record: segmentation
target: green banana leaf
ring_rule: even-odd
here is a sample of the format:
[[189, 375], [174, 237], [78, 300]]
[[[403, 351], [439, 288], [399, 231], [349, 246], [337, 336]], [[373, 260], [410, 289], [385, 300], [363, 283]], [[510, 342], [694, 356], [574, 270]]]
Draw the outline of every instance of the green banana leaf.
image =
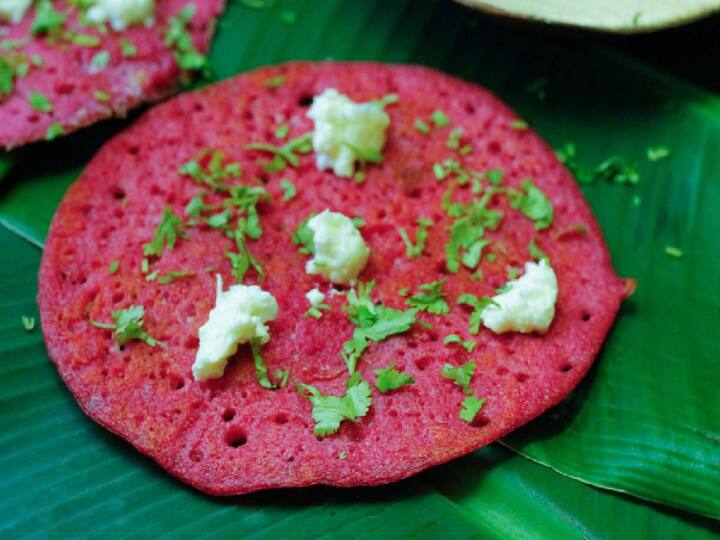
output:
[[21, 316], [37, 317], [35, 277], [40, 257], [39, 250], [0, 227], [0, 252], [11, 254], [0, 269], [0, 408], [0, 537], [90, 538], [173, 537], [243, 538], [280, 537], [304, 539], [331, 538], [488, 538], [493, 539], [663, 537], [691, 539], [712, 538], [713, 531], [720, 532], [717, 522], [602, 491], [560, 476], [498, 446], [487, 447], [469, 456], [407, 480], [381, 488], [345, 489], [315, 488], [269, 492], [240, 497], [222, 498], [206, 496], [176, 481], [126, 443], [95, 424], [80, 411], [48, 361], [38, 327], [28, 333], [21, 324]]
[[[566, 475], [588, 482], [708, 515], [720, 516], [720, 391], [720, 373], [714, 364], [720, 349], [713, 335], [720, 303], [720, 217], [711, 210], [720, 198], [720, 101], [576, 39], [505, 28], [460, 6], [436, 1], [283, 1], [263, 10], [232, 4], [221, 21], [210, 61], [217, 79], [260, 65], [290, 59], [370, 59], [428, 64], [483, 84], [510, 103], [554, 146], [576, 141], [580, 166], [587, 168], [616, 153], [638, 164], [640, 183], [634, 187], [598, 181], [584, 189], [605, 231], [619, 273], [638, 278], [638, 291], [627, 303], [592, 372], [568, 400], [504, 442], [513, 449]], [[279, 520], [278, 532], [299, 531], [302, 520], [327, 520], [317, 534], [442, 534], [449, 515], [457, 515], [457, 535], [520, 536], [524, 534], [597, 536], [666, 534], [671, 526], [684, 538], [693, 526], [712, 528], [712, 523], [607, 494], [570, 481], [495, 447], [396, 486], [374, 490], [311, 490], [312, 495], [282, 494], [280, 506], [272, 495], [232, 500], [242, 508], [227, 530], [244, 520], [262, 530]], [[49, 394], [66, 408], [67, 423], [51, 427], [53, 433], [79, 432], [81, 447], [64, 437], [62, 447], [42, 457], [43, 475], [58, 466], [50, 507], [67, 508], [68, 489], [89, 490], [100, 460], [119, 476], [113, 488], [101, 486], [115, 500], [114, 488], [146, 496], [149, 483], [177, 502], [152, 504], [187, 522], [190, 504], [198, 515], [228, 516], [237, 508], [193, 494], [173, 483], [133, 453], [110, 436], [84, 422], [48, 365], [36, 334], [33, 350], [18, 344], [19, 315], [9, 313], [19, 302], [9, 300], [2, 313], [18, 321], [6, 334], [3, 365], [15, 365], [7, 391], [0, 391], [3, 409], [46, 406]], [[58, 141], [15, 152], [8, 175], [0, 184], [0, 222], [40, 246], [60, 196], [100, 144], [125, 124], [113, 121]], [[9, 416], [0, 445], [21, 461], [25, 445], [37, 444], [48, 432], [26, 434]], [[386, 506], [397, 531], [379, 519], [378, 527], [347, 528], [346, 519], [384, 515]], [[33, 286], [37, 256], [17, 260], [27, 265], [24, 294]], [[670, 157], [653, 163], [646, 159], [647, 147], [669, 146]], [[86, 467], [73, 458], [94, 442], [101, 446]], [[19, 518], [28, 528], [43, 522], [41, 512]], [[94, 507], [85, 513], [99, 520], [105, 510], [89, 495]], [[623, 527], [637, 518], [649, 528], [632, 531]], [[681, 259], [666, 255], [667, 245], [683, 250]], [[143, 515], [137, 503], [129, 499], [123, 509]], [[43, 390], [18, 391], [45, 378]], [[16, 476], [18, 460], [1, 466]], [[419, 527], [427, 519], [439, 519], [432, 528]]]

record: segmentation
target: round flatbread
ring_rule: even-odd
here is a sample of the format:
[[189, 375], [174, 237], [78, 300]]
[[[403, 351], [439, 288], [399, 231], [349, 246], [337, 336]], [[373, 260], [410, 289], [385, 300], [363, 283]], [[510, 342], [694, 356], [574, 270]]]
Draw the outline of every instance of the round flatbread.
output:
[[0, 116], [3, 120], [0, 130], [0, 148], [9, 149], [38, 140], [50, 140], [106, 118], [123, 115], [143, 102], [157, 100], [170, 94], [188, 74], [187, 70], [202, 68], [202, 56], [208, 51], [217, 18], [223, 10], [224, 0], [157, 0], [152, 21], [147, 24], [137, 23], [116, 32], [108, 23], [100, 26], [87, 24], [77, 5], [64, 1], [37, 0], [18, 23], [0, 22], [3, 47], [0, 51]]
[[[619, 309], [626, 287], [614, 272], [600, 229], [574, 180], [547, 145], [496, 98], [482, 88], [422, 67], [329, 62], [288, 64], [261, 69], [173, 99], [153, 109], [103, 147], [65, 197], [53, 220], [41, 264], [39, 302], [48, 352], [83, 410], [100, 424], [123, 437], [176, 477], [208, 493], [230, 495], [262, 489], [319, 484], [339, 486], [376, 485], [399, 480], [496, 440], [561, 401], [587, 373]], [[422, 285], [439, 280], [450, 312], [436, 315], [422, 310], [409, 330], [369, 344], [356, 367], [373, 392], [368, 414], [342, 423], [338, 432], [321, 438], [313, 433], [312, 405], [299, 384], [312, 385], [323, 395], [344, 395], [349, 376], [340, 351], [356, 329], [347, 314], [348, 289], [338, 292], [322, 277], [305, 273], [308, 259], [291, 237], [307, 216], [328, 209], [364, 221], [360, 231], [372, 254], [358, 279], [373, 282], [372, 302], [403, 311]], [[290, 369], [290, 383], [271, 391], [259, 385], [249, 344], [241, 346], [220, 379], [195, 381], [191, 370], [198, 347], [198, 330], [215, 304], [216, 272], [222, 275], [226, 286], [235, 282], [227, 253], [237, 249], [221, 223], [196, 217], [218, 212], [227, 194], [214, 192], [206, 179], [266, 189], [272, 199], [256, 203], [262, 235], [245, 243], [265, 274], [263, 281], [251, 266], [243, 283], [258, 284], [278, 300], [278, 317], [267, 325], [272, 339], [260, 350], [275, 383], [282, 377], [276, 370]], [[282, 146], [314, 129], [306, 114], [313, 97], [332, 87], [359, 103], [395, 94], [398, 101], [384, 107], [391, 120], [381, 164], [365, 164], [363, 178], [347, 179], [317, 169], [313, 153], [295, 152], [295, 164], [246, 144], [259, 143]], [[474, 308], [457, 302], [461, 295], [490, 296], [538, 253], [530, 243], [548, 256], [560, 284], [555, 316], [547, 334], [495, 333], [481, 326], [476, 335], [468, 331]], [[486, 208], [503, 213], [500, 225], [486, 230], [482, 257], [477, 267], [449, 270], [446, 249], [455, 218], [447, 203], [470, 204], [495, 188]], [[91, 321], [112, 322], [111, 312], [143, 305], [145, 331], [162, 344], [152, 346], [140, 339], [118, 344], [111, 331], [92, 326]], [[150, 242], [167, 208], [186, 223], [173, 245], [143, 269], [143, 245]], [[550, 227], [538, 224], [512, 202], [509, 193], [525, 192], [527, 177], [549, 199], [554, 213]], [[415, 381], [385, 394], [377, 391], [375, 371], [393, 365]], [[441, 374], [446, 363], [456, 368], [472, 360], [476, 366], [467, 391]], [[400, 230], [415, 242], [419, 217], [432, 220], [421, 255], [409, 257]], [[304, 295], [314, 287], [322, 290], [330, 307], [319, 319], [304, 316], [310, 305]], [[466, 396], [486, 401], [471, 423], [459, 417]], [[469, 344], [445, 343], [447, 334], [456, 334]], [[289, 182], [298, 193], [287, 197]]]

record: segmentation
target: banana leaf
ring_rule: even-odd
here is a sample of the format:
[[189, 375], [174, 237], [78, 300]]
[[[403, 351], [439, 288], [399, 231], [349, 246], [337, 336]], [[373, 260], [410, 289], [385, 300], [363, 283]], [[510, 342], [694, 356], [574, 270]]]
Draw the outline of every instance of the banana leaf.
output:
[[[720, 198], [720, 100], [577, 38], [501, 26], [458, 5], [436, 1], [285, 1], [255, 10], [263, 1], [233, 3], [221, 20], [210, 61], [217, 79], [257, 66], [289, 59], [369, 59], [427, 64], [488, 86], [521, 114], [556, 148], [574, 141], [578, 154], [570, 163], [584, 180], [600, 176], [599, 167], [609, 156], [621, 155], [640, 181], [623, 185], [601, 178], [583, 187], [605, 232], [619, 273], [638, 279], [637, 293], [627, 302], [592, 372], [564, 403], [503, 442], [528, 458], [582, 481], [711, 516], [720, 516], [720, 391], [720, 372], [715, 368], [720, 348], [713, 334], [720, 309], [720, 217], [712, 208]], [[437, 507], [458, 509], [484, 535], [492, 535], [493, 524], [502, 523], [520, 536], [546, 517], [533, 500], [541, 498], [581, 529], [591, 523], [584, 536], [613, 536], [612, 523], [628, 524], [630, 511], [664, 536], [667, 516], [676, 517], [681, 537], [692, 524], [712, 529], [712, 523], [599, 492], [567, 480], [494, 447], [459, 462], [383, 490], [352, 490], [347, 497], [331, 490], [312, 491], [320, 506], [329, 505], [335, 511], [357, 498], [364, 509], [402, 506], [403, 519], [431, 516], [421, 507], [450, 492], [454, 496]], [[0, 222], [41, 247], [53, 211], [66, 188], [101, 143], [125, 124], [113, 121], [50, 144], [41, 144], [14, 153], [8, 174], [0, 184]], [[52, 374], [38, 342], [35, 351], [14, 348], [14, 338], [8, 337], [11, 348], [0, 356], [18, 363], [11, 387], [34, 383], [32, 374], [20, 368], [31, 354], [33, 369], [45, 369], [46, 385], [40, 395], [0, 394], [4, 407], [41, 407], [50, 380], [56, 400], [72, 410], [70, 400]], [[99, 429], [82, 424], [79, 413], [72, 418], [84, 426], [84, 442], [101, 439], [100, 461], [129, 460], [115, 487], [125, 486], [126, 479], [161, 482], [162, 474], [148, 466], [128, 452], [115, 457], [117, 442]], [[55, 452], [44, 464], [62, 463], [56, 493], [66, 495], [65, 464], [78, 475], [86, 469], [65, 452], [66, 438], [61, 452]], [[191, 495], [176, 486], [172, 499], [201, 500], [214, 516], [230, 511], [221, 502]], [[259, 502], [252, 508], [258, 517], [292, 521], [286, 513]], [[488, 500], [484, 478], [494, 477], [504, 502]], [[291, 513], [319, 518], [300, 503], [305, 496], [282, 494], [281, 499], [298, 501]], [[17, 455], [26, 443], [16, 423], [1, 432], [22, 441], [11, 445]], [[517, 479], [526, 498], [513, 494], [512, 477]], [[371, 530], [358, 527], [337, 534], [370, 534]], [[593, 513], [577, 502], [587, 500], [600, 506]], [[410, 534], [410, 528], [394, 531], [382, 525], [379, 532]], [[454, 491], [450, 477], [469, 488], [461, 492]], [[661, 146], [670, 151], [664, 159], [651, 152]], [[68, 420], [62, 432], [81, 430]], [[172, 502], [176, 518], [188, 516]], [[83, 490], [82, 477], [69, 484]], [[35, 266], [28, 266], [30, 288]], [[146, 485], [134, 486], [145, 497]]]

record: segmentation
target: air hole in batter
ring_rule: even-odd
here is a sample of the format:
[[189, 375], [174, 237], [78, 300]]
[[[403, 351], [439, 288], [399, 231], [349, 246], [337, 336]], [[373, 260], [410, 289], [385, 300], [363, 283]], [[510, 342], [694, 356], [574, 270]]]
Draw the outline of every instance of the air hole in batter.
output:
[[515, 374], [515, 378], [519, 383], [523, 383], [527, 381], [529, 377], [529, 375], [525, 373], [517, 373]]
[[570, 363], [566, 362], [567, 363], [562, 364], [560, 368], [560, 371], [564, 373], [566, 373], [573, 369], [571, 368], [573, 367]]
[[194, 336], [190, 336], [185, 339], [184, 347], [190, 349], [197, 349], [199, 346], [199, 341], [198, 337]]
[[232, 407], [228, 407], [223, 411], [222, 416], [223, 421], [227, 422], [231, 421], [235, 418], [236, 412]]
[[189, 457], [191, 461], [195, 462], [199, 462], [203, 459], [203, 455], [201, 451], [197, 449], [192, 449], [189, 453]]
[[298, 99], [298, 105], [301, 107], [309, 107], [313, 102], [313, 97], [310, 93], [305, 93], [300, 95]]
[[238, 426], [233, 426], [226, 432], [225, 437], [225, 441], [229, 446], [233, 448], [237, 448], [247, 443], [247, 436], [244, 430]]
[[588, 322], [591, 318], [591, 317], [590, 313], [584, 311], [581, 318], [583, 322]]
[[274, 418], [274, 422], [279, 425], [283, 425], [287, 423], [288, 422], [288, 418], [287, 414], [283, 413], [278, 413], [280, 414], [276, 414]]
[[175, 390], [179, 390], [183, 388], [185, 385], [184, 379], [178, 375], [174, 374], [172, 374], [169, 379], [169, 382], [171, 389]]

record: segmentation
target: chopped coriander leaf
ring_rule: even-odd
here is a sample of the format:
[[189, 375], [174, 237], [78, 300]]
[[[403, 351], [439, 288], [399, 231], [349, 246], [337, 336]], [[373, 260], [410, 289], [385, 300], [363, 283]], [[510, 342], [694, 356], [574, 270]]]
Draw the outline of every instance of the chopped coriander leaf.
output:
[[668, 256], [676, 258], [680, 258], [683, 257], [684, 253], [682, 250], [676, 247], [669, 245], [665, 247], [665, 252]]
[[12, 93], [14, 85], [15, 71], [13, 66], [7, 57], [0, 56], [0, 101], [4, 100], [8, 96]]
[[402, 288], [398, 290], [398, 294], [401, 296], [407, 296], [407, 295], [409, 292], [409, 288], [405, 287], [407, 288]]
[[146, 274], [149, 272], [149, 260], [146, 258], [144, 258], [141, 262], [141, 273]]
[[466, 394], [470, 394], [470, 383], [475, 370], [475, 364], [473, 361], [469, 361], [462, 365], [457, 367], [447, 363], [443, 365], [441, 373], [442, 376], [453, 381], [457, 385], [461, 387]]
[[161, 275], [156, 279], [159, 284], [168, 284], [173, 282], [179, 279], [187, 278], [195, 276], [194, 272], [186, 270], [179, 270], [175, 271], [169, 271], [167, 274]]
[[223, 163], [225, 156], [221, 150], [207, 148], [202, 150], [192, 159], [183, 164], [179, 170], [179, 174], [191, 177], [195, 182], [206, 184], [215, 191], [220, 191], [227, 192], [231, 188], [224, 182], [230, 178], [239, 178], [242, 172], [238, 163], [234, 162]]
[[28, 96], [28, 102], [32, 109], [37, 111], [44, 112], [52, 112], [53, 108], [52, 104], [42, 93], [35, 91], [31, 91]]
[[344, 460], [347, 458], [348, 454], [348, 452], [344, 450], [339, 452], [338, 457], [339, 459]]
[[40, 0], [36, 7], [35, 16], [31, 28], [32, 35], [49, 34], [57, 34], [61, 29], [68, 15], [55, 10], [51, 0]]
[[450, 125], [450, 120], [442, 110], [437, 109], [430, 115], [430, 119], [436, 127], [440, 128]]
[[44, 62], [43, 61], [42, 57], [36, 54], [34, 54], [30, 56], [32, 64], [36, 67], [39, 68], [43, 67]]
[[415, 238], [416, 243], [414, 245], [410, 240], [405, 228], [400, 228], [399, 233], [406, 247], [406, 255], [408, 258], [419, 257], [424, 251], [428, 235], [428, 228], [433, 225], [433, 221], [426, 218], [419, 218], [417, 221], [418, 227], [416, 231]]
[[360, 170], [355, 172], [353, 176], [353, 180], [357, 183], [361, 183], [364, 182], [365, 178], [365, 173]]
[[670, 156], [670, 151], [668, 147], [664, 146], [660, 146], [658, 147], [649, 147], [647, 150], [647, 159], [652, 162], [660, 161], [666, 159]]
[[278, 381], [280, 381], [276, 383], [277, 388], [283, 388], [286, 386], [290, 376], [290, 368], [280, 369], [279, 368], [275, 370], [274, 378]]
[[414, 294], [406, 300], [408, 306], [416, 308], [421, 311], [425, 311], [437, 315], [449, 313], [449, 306], [445, 300], [446, 294], [443, 290], [446, 280], [442, 279], [436, 281], [423, 284], [419, 286], [421, 293]]
[[458, 152], [461, 156], [465, 156], [473, 152], [473, 146], [469, 144], [466, 144], [459, 149]]
[[381, 105], [381, 106], [385, 107], [399, 102], [399, 98], [398, 94], [394, 93], [390, 93], [382, 97], [379, 101]]
[[507, 271], [507, 275], [509, 280], [513, 280], [517, 278], [520, 272], [520, 269], [516, 267], [508, 267]]
[[452, 202], [453, 187], [444, 194], [442, 201], [442, 206], [446, 213], [452, 217], [456, 218], [450, 229], [450, 238], [445, 246], [446, 264], [448, 271], [455, 273], [459, 271], [460, 262], [470, 270], [474, 270], [481, 258], [483, 250], [490, 242], [483, 238], [486, 229], [494, 230], [498, 227], [504, 215], [498, 210], [488, 210], [487, 205], [496, 192], [497, 188], [488, 188], [481, 199], [472, 201], [466, 205]]
[[452, 344], [457, 344], [463, 347], [468, 353], [472, 352], [477, 344], [475, 340], [463, 340], [459, 335], [455, 334], [448, 334], [443, 340], [443, 344], [447, 345]]
[[374, 370], [376, 377], [375, 385], [382, 394], [402, 387], [408, 384], [414, 383], [414, 378], [409, 376], [404, 372], [396, 369], [395, 365], [390, 365], [388, 367]]
[[186, 237], [187, 233], [185, 232], [181, 218], [174, 213], [170, 207], [165, 207], [163, 211], [163, 215], [160, 222], [156, 228], [151, 241], [143, 244], [143, 252], [146, 257], [151, 256], [161, 256], [165, 250], [173, 250], [178, 237]]
[[490, 183], [494, 185], [498, 185], [502, 183], [504, 169], [498, 168], [495, 169], [491, 169], [485, 172], [485, 176]]
[[90, 64], [90, 72], [95, 73], [99, 72], [105, 69], [109, 63], [110, 59], [110, 55], [108, 51], [98, 51], [91, 59]]
[[225, 251], [225, 255], [230, 259], [232, 270], [232, 274], [234, 278], [238, 283], [242, 282], [247, 271], [252, 267], [257, 274], [260, 281], [264, 280], [264, 272], [262, 267], [255, 257], [251, 254], [247, 246], [244, 232], [238, 227], [233, 234], [238, 252]]
[[100, 90], [95, 90], [93, 93], [94, 98], [99, 102], [108, 102], [110, 99], [110, 94]]
[[270, 380], [268, 370], [260, 351], [261, 344], [258, 339], [252, 339], [251, 348], [256, 374], [256, 378], [261, 387], [272, 390], [279, 387]]
[[55, 122], [49, 126], [46, 132], [46, 136], [45, 137], [47, 141], [51, 141], [60, 135], [64, 134], [64, 129], [61, 124]]
[[367, 382], [360, 379], [359, 373], [348, 380], [346, 393], [342, 396], [328, 395], [322, 395], [318, 389], [311, 385], [305, 385], [297, 382], [297, 391], [312, 403], [312, 416], [315, 423], [314, 432], [316, 436], [322, 437], [334, 434], [339, 428], [342, 421], [347, 420], [354, 422], [366, 415], [372, 403], [371, 390]]
[[509, 124], [512, 129], [517, 130], [527, 130], [529, 126], [528, 126], [527, 122], [521, 119], [514, 119]]
[[455, 128], [450, 131], [446, 145], [448, 149], [454, 150], [458, 150], [460, 145], [460, 141], [463, 135], [464, 131], [462, 128]]
[[155, 280], [157, 277], [160, 271], [156, 270], [147, 275], [145, 279], [147, 283]]
[[351, 289], [347, 295], [348, 301], [347, 312], [352, 323], [356, 326], [352, 338], [344, 343], [341, 355], [351, 374], [355, 372], [357, 361], [368, 345], [368, 340], [378, 342], [383, 340], [392, 335], [403, 333], [410, 329], [416, 321], [417, 309], [412, 309], [404, 311], [373, 303], [370, 295], [375, 283], [371, 281], [365, 284], [359, 282], [357, 290]]
[[120, 264], [118, 260], [113, 260], [109, 265], [108, 270], [110, 274], [115, 274], [119, 268], [119, 264]]
[[414, 126], [417, 131], [425, 135], [429, 134], [430, 130], [428, 124], [418, 117], [415, 121]]
[[226, 229], [230, 220], [233, 216], [233, 212], [229, 208], [222, 211], [214, 214], [204, 219], [205, 223], [212, 228], [217, 229]]
[[128, 341], [135, 340], [142, 340], [151, 346], [155, 346], [158, 342], [150, 336], [143, 328], [144, 306], [131, 305], [128, 308], [112, 312], [112, 317], [115, 323], [101, 323], [91, 320], [90, 323], [94, 326], [100, 328], [114, 330], [113, 335], [118, 344], [122, 345]]
[[320, 319], [322, 316], [322, 310], [330, 310], [331, 306], [325, 303], [318, 303], [311, 306], [303, 315], [305, 317], [311, 317], [315, 319]]
[[300, 161], [296, 153], [306, 153], [312, 149], [311, 143], [312, 137], [312, 133], [310, 132], [289, 141], [284, 146], [277, 146], [266, 143], [251, 143], [244, 146], [244, 150], [265, 152], [273, 154], [275, 159], [279, 160], [278, 164], [273, 166], [273, 170], [281, 170], [288, 164], [293, 167], [299, 166]]
[[82, 34], [74, 32], [66, 32], [63, 37], [66, 40], [78, 46], [90, 48], [98, 47], [101, 43], [101, 39], [96, 36], [88, 34]]
[[491, 263], [495, 262], [496, 258], [496, 257], [495, 253], [491, 253], [493, 252], [489, 253], [488, 252], [487, 258], [486, 256], [487, 261]]
[[313, 213], [299, 223], [292, 235], [292, 244], [302, 246], [297, 250], [302, 254], [315, 254], [314, 241], [314, 233], [307, 225], [309, 221], [315, 214]]
[[205, 204], [203, 196], [204, 196], [204, 191], [199, 191], [188, 203], [185, 208], [184, 211], [186, 215], [196, 217], [200, 217], [201, 213], [211, 207], [209, 205]]
[[458, 304], [470, 305], [473, 309], [470, 318], [468, 331], [472, 334], [477, 334], [479, 331], [480, 325], [482, 321], [481, 314], [485, 307], [492, 304], [498, 305], [492, 298], [485, 296], [478, 298], [473, 294], [467, 293], [459, 296], [457, 300]]
[[121, 38], [119, 42], [121, 53], [125, 57], [133, 57], [137, 55], [138, 51], [136, 45], [132, 43], [132, 42], [125, 38]]
[[187, 26], [194, 15], [196, 10], [195, 5], [191, 3], [186, 5], [177, 15], [169, 19], [169, 25], [165, 35], [165, 45], [173, 49], [174, 55], [177, 63], [180, 68], [184, 70], [197, 70], [205, 67], [207, 62], [206, 56], [200, 53], [195, 49], [191, 34], [187, 31]]
[[34, 330], [36, 322], [36, 318], [29, 316], [22, 315], [24, 316], [21, 316], [21, 322], [24, 329], [28, 332], [30, 332]]
[[480, 399], [473, 396], [466, 396], [462, 402], [462, 408], [459, 414], [460, 418], [468, 423], [472, 423], [484, 404], [486, 399]]
[[286, 77], [283, 75], [278, 75], [269, 78], [264, 82], [264, 86], [271, 89], [278, 88], [284, 85], [286, 81]]
[[286, 138], [289, 132], [289, 125], [286, 123], [282, 123], [276, 128], [275, 133], [275, 137], [278, 139], [282, 139]]
[[366, 226], [366, 222], [363, 217], [359, 216], [357, 216], [351, 219], [354, 226], [359, 229], [365, 226]]
[[[535, 238], [533, 238], [530, 243], [528, 247], [528, 251], [530, 256], [534, 259], [538, 261], [545, 259], [550, 259], [541, 248], [537, 244], [535, 241]], [[510, 278], [513, 279], [515, 278]]]
[[283, 192], [282, 201], [285, 202], [292, 200], [297, 195], [297, 189], [294, 183], [288, 180], [280, 180], [279, 185]]
[[433, 166], [433, 173], [438, 181], [440, 181], [444, 179], [448, 174], [448, 172], [441, 163], [434, 163]]
[[618, 156], [611, 156], [596, 167], [593, 172], [593, 180], [605, 180], [620, 184], [637, 184], [639, 180], [639, 174], [636, 165], [628, 163], [625, 158]]
[[535, 223], [535, 228], [540, 230], [550, 227], [553, 221], [553, 208], [550, 201], [543, 191], [538, 188], [530, 179], [524, 179], [521, 185], [523, 191], [509, 190], [508, 194], [511, 206], [516, 209], [518, 209]]

